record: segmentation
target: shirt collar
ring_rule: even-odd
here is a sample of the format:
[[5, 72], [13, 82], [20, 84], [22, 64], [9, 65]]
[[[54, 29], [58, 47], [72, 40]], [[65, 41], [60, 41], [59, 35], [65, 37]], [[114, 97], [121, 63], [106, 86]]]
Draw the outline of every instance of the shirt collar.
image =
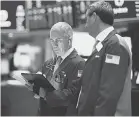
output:
[[111, 26], [105, 29], [96, 36], [96, 40], [100, 41], [100, 42], [104, 41], [104, 40], [108, 35], [108, 34], [115, 29], [113, 28], [115, 27]]
[[63, 60], [62, 61], [68, 56], [69, 56], [74, 49], [75, 48], [71, 48], [62, 56], [61, 56]]

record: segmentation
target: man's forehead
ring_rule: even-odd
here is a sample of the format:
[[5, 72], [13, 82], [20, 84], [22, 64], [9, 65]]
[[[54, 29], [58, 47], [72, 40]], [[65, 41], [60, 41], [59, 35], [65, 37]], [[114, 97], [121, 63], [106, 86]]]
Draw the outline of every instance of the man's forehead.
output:
[[60, 38], [64, 37], [63, 36], [62, 32], [58, 31], [51, 31], [50, 36], [50, 38], [55, 39]]

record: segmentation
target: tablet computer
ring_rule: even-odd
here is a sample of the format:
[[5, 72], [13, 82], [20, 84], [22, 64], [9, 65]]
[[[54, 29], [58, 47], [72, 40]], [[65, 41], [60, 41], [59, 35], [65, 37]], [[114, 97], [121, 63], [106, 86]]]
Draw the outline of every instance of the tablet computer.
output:
[[55, 89], [51, 83], [41, 74], [29, 73], [21, 73], [21, 74], [24, 78], [24, 79], [30, 83], [35, 83], [33, 84], [39, 87], [45, 88], [49, 91], [51, 91], [55, 90]]

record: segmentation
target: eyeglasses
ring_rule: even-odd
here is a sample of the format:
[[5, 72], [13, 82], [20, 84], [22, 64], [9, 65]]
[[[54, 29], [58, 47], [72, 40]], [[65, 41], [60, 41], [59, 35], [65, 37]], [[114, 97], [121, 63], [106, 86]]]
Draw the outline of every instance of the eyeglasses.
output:
[[51, 41], [52, 45], [58, 46], [58, 43], [63, 41], [63, 39], [59, 38], [55, 39], [55, 40], [50, 38], [50, 43]]

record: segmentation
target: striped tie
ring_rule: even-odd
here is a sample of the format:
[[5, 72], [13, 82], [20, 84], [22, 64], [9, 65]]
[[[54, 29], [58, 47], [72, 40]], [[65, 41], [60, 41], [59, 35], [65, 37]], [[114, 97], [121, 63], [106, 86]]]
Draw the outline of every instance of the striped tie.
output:
[[56, 64], [54, 70], [54, 72], [57, 70], [62, 61], [62, 57], [59, 56], [57, 59]]

